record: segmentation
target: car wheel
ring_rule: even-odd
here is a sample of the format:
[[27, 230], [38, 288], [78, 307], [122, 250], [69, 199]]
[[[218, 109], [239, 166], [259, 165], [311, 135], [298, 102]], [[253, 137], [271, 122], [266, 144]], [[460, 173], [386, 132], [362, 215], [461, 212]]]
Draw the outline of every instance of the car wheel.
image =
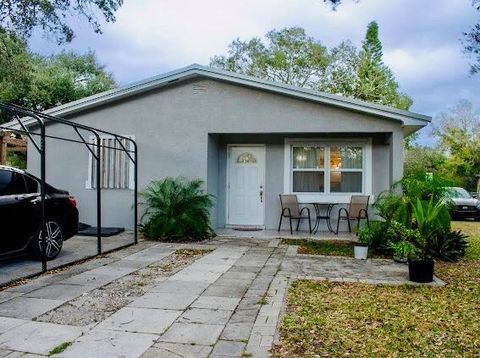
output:
[[[46, 234], [44, 238], [43, 230], [39, 228], [36, 233], [33, 242], [33, 252], [36, 258], [40, 260], [44, 258], [47, 260], [51, 260], [55, 258], [60, 252], [62, 248], [63, 244], [63, 232], [61, 226], [58, 222], [54, 220], [48, 219], [45, 224], [46, 230], [45, 229]], [[44, 240], [46, 245], [45, 250], [43, 250]]]

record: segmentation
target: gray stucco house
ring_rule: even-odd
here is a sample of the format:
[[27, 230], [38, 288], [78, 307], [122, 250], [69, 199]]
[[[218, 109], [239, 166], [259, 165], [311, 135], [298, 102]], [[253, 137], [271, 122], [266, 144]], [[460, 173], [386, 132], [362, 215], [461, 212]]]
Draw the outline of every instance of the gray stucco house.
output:
[[[47, 112], [70, 120], [132, 137], [137, 141], [139, 149], [139, 188], [143, 189], [151, 180], [172, 176], [204, 179], [207, 190], [217, 198], [212, 219], [215, 227], [250, 226], [271, 229], [277, 226], [280, 210], [279, 193], [296, 193], [301, 202], [324, 201], [347, 203], [354, 192], [376, 196], [402, 177], [404, 137], [425, 126], [431, 120], [427, 116], [342, 97], [267, 81], [197, 65], [187, 67], [54, 108]], [[95, 224], [95, 191], [92, 184], [93, 172], [92, 160], [84, 147], [47, 139], [47, 179], [51, 184], [69, 190], [78, 200], [82, 222]], [[132, 172], [128, 159], [105, 149], [102, 181], [104, 225], [133, 227], [132, 190]], [[47, 129], [48, 134], [75, 137], [72, 128], [50, 123]], [[38, 174], [39, 160], [35, 150], [28, 150], [28, 170]], [[101, 140], [114, 145], [110, 138], [106, 137]]]

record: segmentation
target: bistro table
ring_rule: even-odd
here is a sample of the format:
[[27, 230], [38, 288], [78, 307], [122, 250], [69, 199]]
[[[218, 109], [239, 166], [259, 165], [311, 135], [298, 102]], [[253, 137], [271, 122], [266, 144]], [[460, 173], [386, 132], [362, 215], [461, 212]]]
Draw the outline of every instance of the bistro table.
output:
[[319, 228], [321, 219], [322, 220], [326, 220], [327, 227], [330, 232], [334, 232], [330, 221], [332, 209], [333, 209], [335, 205], [338, 205], [338, 203], [324, 202], [313, 202], [309, 203], [305, 203], [311, 205], [315, 207], [316, 218], [315, 223], [313, 229], [313, 233], [316, 234]]

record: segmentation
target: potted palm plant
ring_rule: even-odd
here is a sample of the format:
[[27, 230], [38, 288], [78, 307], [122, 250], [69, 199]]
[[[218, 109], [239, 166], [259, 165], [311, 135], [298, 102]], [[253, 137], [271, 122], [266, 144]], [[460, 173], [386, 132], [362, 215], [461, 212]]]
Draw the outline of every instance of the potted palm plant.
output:
[[411, 241], [415, 248], [411, 251], [408, 258], [409, 272], [409, 277], [411, 281], [425, 283], [433, 281], [434, 267], [434, 261], [432, 257], [430, 247], [432, 242], [440, 230], [444, 230], [447, 225], [449, 226], [449, 221], [442, 222], [446, 207], [442, 202], [435, 203], [432, 199], [428, 201], [423, 201], [417, 198], [416, 202], [411, 202], [412, 216], [415, 229], [418, 234], [413, 237]]

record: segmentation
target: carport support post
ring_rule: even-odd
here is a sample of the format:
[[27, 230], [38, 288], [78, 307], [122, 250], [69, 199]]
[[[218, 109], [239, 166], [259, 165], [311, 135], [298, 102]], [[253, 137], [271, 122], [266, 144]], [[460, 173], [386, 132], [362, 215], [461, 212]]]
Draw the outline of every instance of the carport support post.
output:
[[41, 125], [40, 149], [41, 163], [41, 215], [42, 229], [41, 231], [43, 234], [41, 238], [43, 246], [42, 253], [42, 271], [45, 272], [47, 271], [46, 250], [47, 246], [46, 245], [47, 230], [46, 226], [45, 209], [45, 193], [46, 171], [46, 164], [45, 162], [46, 158], [45, 151], [46, 147], [45, 138], [45, 126], [42, 120], [38, 118]]
[[138, 148], [136, 143], [135, 141], [133, 142], [134, 148], [134, 160], [135, 158], [134, 167], [134, 243], [137, 244], [138, 242]]
[[101, 167], [101, 149], [100, 136], [96, 133], [95, 133], [97, 141], [97, 149], [96, 155], [97, 153], [96, 166], [96, 184], [97, 206], [97, 252], [99, 255], [102, 253], [101, 232], [101, 227], [102, 223], [101, 212], [102, 205], [101, 204], [101, 185], [100, 181], [101, 175], [100, 171]]

